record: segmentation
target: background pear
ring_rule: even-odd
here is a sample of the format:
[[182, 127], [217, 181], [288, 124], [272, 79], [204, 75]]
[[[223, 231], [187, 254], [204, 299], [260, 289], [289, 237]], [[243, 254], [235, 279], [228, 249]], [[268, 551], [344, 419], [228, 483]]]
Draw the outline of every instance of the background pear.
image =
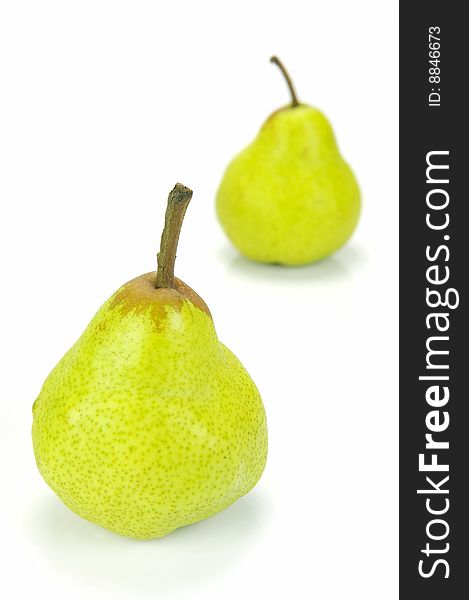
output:
[[237, 358], [218, 340], [210, 313], [204, 301], [190, 288], [174, 276], [174, 263], [181, 224], [192, 192], [178, 183], [169, 196], [157, 272], [143, 275], [124, 285], [104, 303], [79, 339], [48, 376], [34, 405], [32, 436], [37, 465], [44, 479], [70, 509], [87, 519], [117, 533], [139, 539], [162, 537], [177, 528], [204, 519], [225, 508], [251, 489], [263, 473], [267, 450], [267, 430], [263, 404], [255, 385]]
[[341, 156], [330, 123], [319, 110], [299, 102], [290, 77], [277, 57], [273, 57], [271, 61], [279, 66], [287, 81], [292, 97], [292, 103], [276, 111], [266, 120], [255, 140], [232, 160], [226, 170], [217, 193], [216, 205], [218, 217], [225, 232], [237, 249], [248, 258], [262, 262], [289, 265], [301, 265], [319, 260], [333, 253], [349, 239], [356, 225], [360, 209], [360, 193], [354, 174]]

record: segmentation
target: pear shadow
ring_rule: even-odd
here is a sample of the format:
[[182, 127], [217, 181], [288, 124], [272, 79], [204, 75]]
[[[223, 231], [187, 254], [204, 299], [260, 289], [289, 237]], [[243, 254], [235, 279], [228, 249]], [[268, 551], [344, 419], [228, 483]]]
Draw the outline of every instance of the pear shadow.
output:
[[245, 258], [227, 245], [219, 248], [218, 255], [223, 262], [228, 263], [228, 271], [235, 276], [249, 278], [258, 281], [271, 282], [276, 284], [280, 282], [299, 284], [313, 284], [321, 282], [334, 282], [350, 278], [356, 272], [367, 262], [368, 257], [363, 248], [355, 244], [350, 243], [331, 256], [312, 264], [301, 266], [288, 266], [258, 263]]
[[223, 511], [204, 521], [176, 530], [164, 538], [148, 541], [137, 541], [114, 534], [82, 519], [73, 513], [54, 496], [50, 494], [35, 504], [25, 518], [24, 525], [28, 536], [43, 556], [47, 557], [61, 573], [68, 575], [75, 580], [79, 579], [86, 585], [99, 586], [118, 595], [124, 591], [138, 597], [171, 597], [186, 593], [191, 598], [195, 589], [219, 578], [239, 560], [260, 537], [270, 518], [269, 503], [263, 493], [255, 491], [242, 498]]

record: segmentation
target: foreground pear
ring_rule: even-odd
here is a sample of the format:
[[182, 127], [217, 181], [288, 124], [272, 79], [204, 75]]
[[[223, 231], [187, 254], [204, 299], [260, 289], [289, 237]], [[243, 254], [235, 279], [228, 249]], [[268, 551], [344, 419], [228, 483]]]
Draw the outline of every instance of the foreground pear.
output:
[[190, 288], [174, 276], [174, 263], [181, 224], [192, 192], [178, 183], [170, 194], [156, 273], [145, 274], [124, 285], [103, 304], [82, 335], [48, 376], [33, 407], [33, 444], [38, 467], [44, 479], [69, 508], [79, 515], [116, 533], [139, 539], [159, 538], [177, 528], [205, 519], [230, 505], [254, 487], [263, 472], [267, 450], [267, 432], [264, 408], [255, 384], [236, 357], [218, 339], [210, 313], [204, 301]]
[[330, 123], [319, 110], [299, 102], [291, 80], [282, 64], [276, 56], [271, 61], [279, 66], [287, 81], [292, 97], [291, 104], [276, 111], [265, 121], [256, 139], [229, 163], [218, 190], [216, 204], [218, 216], [224, 231], [238, 250], [248, 258], [261, 262], [288, 265], [302, 265], [325, 258], [343, 245], [350, 237], [356, 225], [360, 209], [360, 193], [354, 174], [341, 156]]

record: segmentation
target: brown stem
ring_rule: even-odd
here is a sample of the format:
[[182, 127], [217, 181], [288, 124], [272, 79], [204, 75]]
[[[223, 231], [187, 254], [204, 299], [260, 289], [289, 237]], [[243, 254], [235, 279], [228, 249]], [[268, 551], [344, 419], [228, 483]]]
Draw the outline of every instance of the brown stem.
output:
[[272, 56], [270, 61], [278, 66], [282, 73], [287, 83], [291, 96], [292, 101], [291, 102], [291, 107], [296, 107], [300, 105], [297, 95], [291, 78], [288, 72], [281, 61], [277, 56]]
[[182, 224], [187, 207], [191, 199], [193, 193], [190, 189], [179, 183], [178, 182], [169, 194], [167, 207], [165, 217], [165, 223], [161, 238], [160, 250], [157, 256], [157, 261], [158, 265], [156, 279], [156, 288], [175, 288], [174, 277], [174, 268], [179, 237]]

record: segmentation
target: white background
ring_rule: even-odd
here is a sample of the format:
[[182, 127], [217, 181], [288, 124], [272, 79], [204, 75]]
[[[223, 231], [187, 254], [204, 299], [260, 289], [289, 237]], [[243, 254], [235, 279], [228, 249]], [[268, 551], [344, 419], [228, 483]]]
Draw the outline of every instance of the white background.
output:
[[[397, 595], [397, 2], [332, 0], [246, 1], [2, 1], [0, 5], [0, 104], [1, 292], [0, 497], [2, 568], [0, 594], [7, 598], [127, 599], [144, 598], [183, 599], [296, 598], [386, 600]], [[220, 338], [238, 355], [259, 387], [267, 410], [270, 439], [268, 466], [254, 491], [214, 518], [152, 542], [139, 542], [114, 535], [75, 516], [52, 494], [36, 470], [30, 438], [31, 406], [47, 374], [85, 327], [101, 303], [126, 280], [155, 268], [167, 193], [177, 180], [195, 191], [183, 229], [176, 271], [209, 303]], [[214, 213], [214, 194], [227, 161], [253, 138], [264, 119], [289, 98], [279, 71], [267, 61], [276, 52], [290, 69], [302, 100], [323, 108], [333, 124], [343, 153], [357, 174], [363, 193], [363, 215], [353, 240], [332, 258], [311, 267], [289, 269], [251, 264], [237, 255], [222, 233]]]

